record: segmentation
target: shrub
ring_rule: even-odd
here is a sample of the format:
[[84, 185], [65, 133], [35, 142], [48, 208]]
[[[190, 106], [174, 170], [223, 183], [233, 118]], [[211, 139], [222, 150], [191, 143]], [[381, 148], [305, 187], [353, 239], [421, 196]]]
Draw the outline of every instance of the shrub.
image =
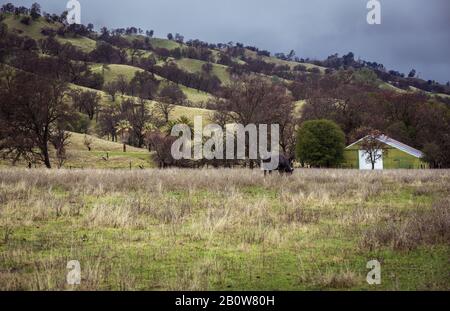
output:
[[297, 148], [296, 152], [298, 160], [303, 164], [308, 164], [315, 167], [337, 167], [343, 160], [343, 155], [345, 144], [345, 135], [338, 125], [332, 121], [328, 120], [312, 120], [304, 123], [299, 130], [297, 134]]
[[20, 22], [25, 25], [30, 25], [31, 21], [31, 18], [29, 16], [25, 16], [21, 18]]
[[361, 242], [361, 247], [372, 250], [383, 246], [387, 246], [397, 250], [411, 250], [416, 248], [421, 245], [430, 244], [450, 243], [450, 200], [447, 198], [433, 204], [431, 212], [421, 211], [415, 211], [406, 221], [398, 222], [391, 220], [384, 224], [378, 224], [374, 227], [366, 231]]

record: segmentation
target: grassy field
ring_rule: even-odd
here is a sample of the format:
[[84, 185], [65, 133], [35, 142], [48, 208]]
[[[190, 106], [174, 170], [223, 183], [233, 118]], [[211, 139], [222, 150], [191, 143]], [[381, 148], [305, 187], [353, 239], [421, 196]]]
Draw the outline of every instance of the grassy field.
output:
[[122, 74], [127, 81], [130, 82], [137, 72], [143, 72], [144, 70], [140, 68], [132, 66], [120, 64], [111, 64], [107, 65], [104, 69], [102, 64], [96, 64], [89, 67], [95, 73], [104, 74], [104, 79], [106, 83], [111, 82], [115, 80]]
[[7, 25], [9, 29], [17, 33], [18, 32], [31, 38], [37, 40], [45, 38], [45, 36], [41, 34], [41, 30], [45, 27], [53, 28], [55, 31], [58, 27], [58, 25], [52, 25], [48, 23], [42, 18], [32, 21], [30, 25], [26, 25], [20, 22], [20, 18], [18, 18], [12, 15], [7, 15], [3, 22]]
[[82, 50], [83, 52], [88, 53], [92, 52], [96, 47], [96, 41], [86, 37], [64, 37], [58, 36], [57, 38], [59, 42], [63, 44], [67, 43], [71, 43], [74, 46]]
[[265, 56], [258, 56], [256, 52], [246, 49], [248, 50], [245, 50], [246, 55], [249, 57], [260, 59], [266, 62], [271, 63], [278, 65], [286, 65], [290, 67], [292, 69], [300, 64], [304, 66], [308, 69], [317, 68], [319, 69], [321, 73], [324, 73], [326, 68], [312, 64], [308, 63], [298, 63], [298, 62], [282, 60], [272, 56], [271, 57]]
[[[175, 120], [182, 116], [186, 116], [193, 121], [195, 116], [203, 116], [205, 120], [209, 120], [211, 115], [214, 112], [211, 110], [194, 107], [176, 106], [174, 110], [170, 115], [170, 120]], [[180, 85], [188, 100], [192, 102], [194, 106], [198, 104], [207, 102], [212, 96], [207, 93], [201, 92], [197, 92], [196, 90], [189, 88]], [[86, 91], [90, 91], [97, 92], [101, 97], [101, 102], [104, 106], [113, 104], [111, 97], [104, 92], [72, 84], [70, 84], [70, 89], [76, 89]], [[139, 99], [136, 97], [118, 95], [115, 102], [119, 103], [126, 99], [133, 99], [136, 101]], [[155, 102], [149, 101], [149, 105], [152, 110]], [[167, 80], [162, 84], [167, 83]], [[105, 76], [107, 75], [105, 70]]]
[[174, 41], [169, 40], [160, 38], [151, 38], [150, 41], [151, 45], [155, 48], [165, 48], [171, 50], [181, 47], [182, 46], [178, 43]]
[[[43, 28], [51, 28], [57, 30], [60, 25], [58, 24], [49, 24], [42, 18], [32, 21], [30, 25], [25, 25], [21, 23], [19, 18], [9, 15], [4, 21], [8, 27], [10, 29], [23, 35], [25, 35], [35, 40], [44, 39], [46, 38], [41, 32]], [[95, 41], [86, 37], [79, 37], [75, 38], [71, 37], [65, 37], [57, 36], [57, 40], [63, 44], [70, 43], [76, 47], [88, 53], [95, 49], [96, 45]]]
[[[187, 58], [183, 58], [175, 61], [179, 68], [191, 73], [195, 73], [202, 72], [202, 67], [206, 62], [199, 60]], [[212, 63], [213, 68], [211, 73], [217, 76], [224, 85], [230, 82], [230, 75], [227, 69], [228, 67], [223, 65]]]
[[[69, 169], [71, 168], [76, 169], [92, 168], [105, 169], [126, 169], [130, 167], [130, 163], [133, 169], [139, 169], [140, 167], [149, 168], [154, 167], [151, 154], [148, 150], [127, 146], [127, 152], [123, 153], [123, 145], [119, 142], [113, 142], [101, 139], [87, 134], [87, 138], [91, 140], [91, 151], [84, 145], [85, 135], [76, 133], [70, 133], [69, 144], [67, 148], [67, 159], [63, 167]], [[50, 145], [50, 154], [52, 163], [56, 168], [56, 157], [53, 149]], [[0, 159], [0, 167], [10, 167], [12, 163], [8, 160], [4, 160]], [[28, 163], [24, 161], [21, 161], [16, 164], [17, 167], [27, 167]]]
[[[120, 75], [124, 76], [127, 82], [130, 82], [136, 73], [137, 72], [143, 72], [144, 70], [140, 68], [132, 66], [119, 64], [113, 64], [109, 65], [105, 68], [100, 64], [95, 64], [90, 66], [91, 70], [96, 73], [104, 74], [104, 78], [107, 83], [117, 80]], [[191, 101], [194, 105], [206, 102], [212, 98], [211, 94], [190, 88], [183, 85], [179, 85], [179, 86], [189, 101]], [[162, 77], [155, 75], [156, 79], [161, 81], [160, 89], [165, 86], [169, 84], [169, 81]]]
[[[79, 260], [83, 278], [78, 290], [208, 290], [308, 290], [312, 289], [375, 290], [450, 290], [450, 171], [403, 171], [363, 172], [348, 170], [299, 170], [292, 176], [271, 175], [264, 179], [259, 170], [141, 170], [125, 171], [99, 170], [36, 170], [2, 169], [0, 173], [0, 290], [23, 290], [72, 289], [65, 283], [68, 260]], [[375, 286], [366, 284], [366, 263], [373, 259], [380, 260], [382, 269], [382, 285]]]
[[134, 168], [144, 167], [147, 168], [153, 167], [153, 163], [149, 151], [145, 149], [136, 148], [131, 146], [127, 146], [127, 152], [123, 153], [123, 146], [121, 143], [113, 142], [97, 138], [92, 136], [88, 136], [92, 141], [91, 150], [90, 152], [84, 144], [85, 135], [75, 133], [71, 133], [70, 143], [67, 153], [68, 159], [64, 166], [67, 168], [92, 168], [92, 167], [104, 169], [120, 169], [129, 168], [130, 164]]
[[203, 104], [213, 99], [213, 96], [210, 94], [202, 91], [198, 91], [192, 88], [187, 87], [182, 85], [179, 85], [180, 88], [186, 96], [187, 99], [195, 105], [202, 104]]

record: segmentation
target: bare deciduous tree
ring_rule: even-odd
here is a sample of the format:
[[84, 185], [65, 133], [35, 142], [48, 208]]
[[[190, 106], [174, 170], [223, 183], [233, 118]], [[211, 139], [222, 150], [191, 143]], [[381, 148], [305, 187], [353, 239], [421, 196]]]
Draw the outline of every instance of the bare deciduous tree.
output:
[[[272, 83], [262, 78], [250, 76], [244, 76], [241, 78], [233, 80], [230, 86], [225, 88], [221, 98], [216, 98], [215, 106], [216, 110], [213, 119], [219, 123], [236, 123], [245, 125], [254, 124], [258, 125], [261, 124], [280, 124], [282, 148], [290, 153], [294, 152], [292, 143], [294, 139], [294, 127], [292, 115], [294, 107], [292, 98], [288, 93], [285, 87], [279, 84]], [[254, 165], [253, 161], [250, 161], [250, 168]]]
[[74, 106], [79, 109], [79, 111], [87, 114], [90, 120], [93, 120], [95, 115], [98, 113], [101, 97], [97, 92], [91, 91], [84, 91], [76, 90], [69, 93], [73, 101]]
[[51, 142], [54, 147], [56, 151], [56, 155], [58, 168], [61, 168], [67, 159], [67, 152], [66, 148], [70, 143], [69, 139], [71, 136], [71, 134], [61, 129], [58, 129], [52, 137]]
[[376, 164], [379, 160], [383, 158], [383, 153], [386, 154], [387, 152], [386, 145], [380, 140], [383, 136], [383, 132], [376, 130], [371, 130], [367, 132], [367, 134], [361, 141], [360, 146], [364, 153], [365, 158], [367, 163], [370, 163], [372, 166], [372, 170], [374, 170]]
[[48, 144], [57, 133], [57, 123], [62, 122], [70, 118], [72, 111], [65, 98], [65, 94], [67, 89], [64, 83], [52, 80], [48, 80], [34, 75], [22, 72], [18, 72], [10, 79], [0, 78], [0, 115], [2, 147], [10, 150], [14, 150], [17, 154], [33, 154], [36, 158], [44, 163], [47, 168], [51, 168]]
[[119, 88], [116, 82], [110, 82], [104, 84], [103, 89], [107, 94], [111, 96], [112, 101], [115, 102], [116, 98], [116, 94], [119, 92]]
[[180, 104], [186, 99], [186, 96], [178, 86], [174, 84], [170, 84], [162, 89], [160, 92], [158, 100], [155, 105], [155, 106], [158, 111], [163, 117], [166, 123], [169, 123], [170, 113], [175, 109], [175, 105]]

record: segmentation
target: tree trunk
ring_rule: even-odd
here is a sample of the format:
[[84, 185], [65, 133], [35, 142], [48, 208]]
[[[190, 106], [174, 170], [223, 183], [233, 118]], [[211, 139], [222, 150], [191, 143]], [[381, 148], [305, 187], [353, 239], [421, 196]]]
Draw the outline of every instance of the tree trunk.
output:
[[44, 162], [45, 166], [49, 169], [51, 169], [51, 165], [49, 155], [48, 148], [47, 144], [44, 144], [41, 148], [42, 155], [44, 158]]
[[123, 143], [123, 152], [126, 153], [126, 143]]
[[48, 148], [49, 134], [49, 126], [47, 125], [44, 130], [44, 132], [40, 140], [40, 147], [42, 158], [43, 156], [45, 166], [49, 169], [51, 169], [51, 165], [50, 161]]

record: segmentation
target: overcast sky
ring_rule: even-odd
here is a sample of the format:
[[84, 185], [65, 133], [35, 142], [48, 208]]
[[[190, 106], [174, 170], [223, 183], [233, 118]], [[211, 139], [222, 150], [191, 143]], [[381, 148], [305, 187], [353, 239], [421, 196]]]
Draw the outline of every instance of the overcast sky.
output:
[[[192, 0], [129, 0], [125, 1], [99, 0], [79, 0], [82, 6], [82, 24], [93, 22], [97, 30], [104, 25], [110, 28], [134, 26], [144, 29], [154, 29], [157, 37], [165, 37], [168, 32], [183, 34], [187, 39], [196, 38], [213, 43], [222, 42], [241, 42], [274, 52], [288, 52], [293, 48], [299, 57], [321, 59], [335, 53], [343, 54], [352, 51], [356, 56], [366, 60], [383, 63], [388, 69], [395, 69], [407, 74], [412, 67], [416, 69], [421, 78], [446, 82], [450, 80], [450, 0], [380, 0], [382, 7], [382, 25], [368, 25], [366, 21], [368, 0]], [[43, 10], [52, 13], [61, 13], [65, 8], [67, 0], [40, 0]], [[9, 2], [19, 5], [29, 6], [33, 1], [11, 1], [0, 0], [2, 4]]]

